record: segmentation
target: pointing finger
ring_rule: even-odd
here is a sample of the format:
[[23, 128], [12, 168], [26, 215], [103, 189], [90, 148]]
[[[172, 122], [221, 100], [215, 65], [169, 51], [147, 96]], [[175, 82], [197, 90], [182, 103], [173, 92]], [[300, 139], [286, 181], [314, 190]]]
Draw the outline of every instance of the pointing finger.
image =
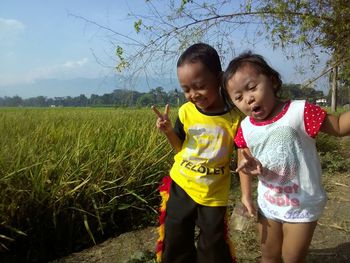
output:
[[151, 107], [151, 108], [159, 118], [163, 119], [163, 116], [162, 115], [154, 105], [152, 106]]
[[167, 118], [168, 116], [170, 107], [169, 104], [166, 104], [164, 113], [164, 117]]
[[242, 162], [241, 160], [237, 166], [236, 171], [236, 172], [240, 172], [242, 170], [247, 166], [248, 162], [247, 160], [242, 160]]
[[260, 161], [254, 157], [249, 153], [243, 150], [242, 155], [244, 155], [244, 156], [246, 163], [251, 163], [251, 166], [255, 168], [255, 170], [251, 172], [254, 175], [258, 175], [262, 174], [263, 170], [262, 165]]
[[260, 175], [263, 173], [263, 168], [261, 163], [259, 162], [257, 169], [257, 174]]
[[253, 158], [249, 153], [244, 150], [241, 151], [243, 157], [247, 160], [251, 160]]

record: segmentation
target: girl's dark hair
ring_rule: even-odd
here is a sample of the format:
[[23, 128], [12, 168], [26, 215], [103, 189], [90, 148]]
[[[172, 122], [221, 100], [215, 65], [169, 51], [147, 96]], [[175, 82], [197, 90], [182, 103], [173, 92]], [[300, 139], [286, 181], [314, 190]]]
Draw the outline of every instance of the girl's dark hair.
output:
[[211, 46], [207, 44], [203, 43], [198, 43], [194, 44], [189, 47], [182, 53], [177, 62], [177, 67], [180, 67], [186, 63], [193, 63], [200, 62], [204, 65], [215, 75], [219, 77], [221, 77], [222, 73], [222, 69], [221, 65], [220, 58], [216, 50]]
[[220, 84], [219, 91], [227, 107], [230, 109], [235, 107], [233, 103], [230, 100], [226, 90], [221, 88], [222, 84], [222, 74], [223, 74], [221, 65], [220, 58], [215, 48], [207, 44], [203, 43], [196, 43], [187, 48], [180, 56], [177, 62], [177, 69], [187, 63], [194, 63], [199, 62], [206, 66], [210, 72], [217, 76]]
[[232, 76], [240, 69], [248, 64], [255, 68], [256, 71], [260, 74], [262, 74], [268, 77], [271, 77], [273, 81], [277, 84], [274, 91], [276, 96], [282, 85], [282, 81], [279, 73], [269, 65], [266, 61], [262, 55], [255, 54], [249, 51], [239, 55], [239, 56], [233, 59], [229, 64], [226, 70], [223, 75], [223, 83], [226, 90], [227, 83]]

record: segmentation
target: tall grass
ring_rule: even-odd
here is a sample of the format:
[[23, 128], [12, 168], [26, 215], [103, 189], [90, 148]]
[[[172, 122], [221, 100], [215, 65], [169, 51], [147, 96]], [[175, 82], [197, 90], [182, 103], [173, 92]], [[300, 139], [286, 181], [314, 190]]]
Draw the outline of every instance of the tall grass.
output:
[[0, 109], [0, 188], [0, 243], [3, 249], [22, 251], [26, 253], [25, 260], [40, 261], [80, 249], [84, 246], [93, 244], [113, 233], [123, 232], [138, 225], [151, 224], [157, 213], [155, 208], [158, 203], [157, 186], [161, 177], [168, 172], [172, 159], [171, 149], [164, 137], [156, 130], [154, 113], [149, 109], [123, 109], [56, 108], [52, 109]]
[[[172, 162], [173, 153], [165, 138], [155, 129], [155, 115], [150, 109], [70, 108], [31, 109], [25, 108], [7, 109], [1, 108], [0, 114], [0, 262], [44, 262], [94, 244], [113, 235], [139, 227], [156, 223], [158, 206], [159, 202], [157, 188], [161, 177], [168, 173]], [[324, 169], [334, 172], [349, 168], [348, 160], [344, 157], [337, 138], [319, 135], [317, 143]], [[239, 240], [246, 250], [249, 246], [249, 242], [255, 246], [255, 237], [251, 237], [248, 241]], [[234, 200], [239, 200], [239, 191], [234, 190]], [[237, 176], [234, 176], [234, 187], [238, 186]]]

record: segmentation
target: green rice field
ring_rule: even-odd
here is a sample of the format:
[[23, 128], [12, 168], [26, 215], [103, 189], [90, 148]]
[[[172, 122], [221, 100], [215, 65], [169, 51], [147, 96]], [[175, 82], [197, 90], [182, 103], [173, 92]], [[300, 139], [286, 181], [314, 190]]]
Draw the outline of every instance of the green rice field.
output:
[[[158, 186], [162, 177], [168, 174], [174, 154], [165, 137], [155, 127], [156, 116], [150, 108], [57, 108], [0, 108], [0, 262], [47, 262], [97, 244], [115, 235], [147, 226], [157, 225], [159, 201]], [[323, 169], [331, 173], [348, 171], [349, 164], [339, 147], [339, 141], [332, 137], [320, 135], [317, 142]], [[172, 108], [170, 117], [174, 120], [177, 110]], [[239, 196], [239, 191], [234, 190], [235, 195]], [[235, 186], [239, 184], [236, 177]]]
[[151, 224], [157, 217], [158, 194], [157, 189], [161, 177], [167, 174], [171, 164], [173, 153], [165, 138], [155, 127], [156, 116], [151, 109], [81, 108], [1, 108], [0, 116], [0, 253], [6, 254], [15, 250], [17, 255], [39, 261], [81, 249], [82, 247], [97, 243], [110, 235]]

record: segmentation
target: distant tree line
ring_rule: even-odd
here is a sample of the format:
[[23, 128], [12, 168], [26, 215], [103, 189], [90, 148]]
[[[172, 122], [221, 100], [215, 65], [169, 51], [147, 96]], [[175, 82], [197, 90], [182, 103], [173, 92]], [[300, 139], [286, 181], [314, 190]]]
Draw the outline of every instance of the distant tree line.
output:
[[[128, 107], [144, 107], [153, 105], [164, 106], [165, 104], [169, 104], [175, 106], [181, 105], [186, 100], [184, 94], [176, 89], [166, 92], [162, 87], [158, 87], [145, 93], [131, 90], [117, 89], [112, 92], [101, 95], [92, 94], [89, 98], [82, 94], [82, 95], [75, 97], [70, 96], [49, 98], [42, 96], [35, 97], [24, 99], [18, 96], [8, 97], [0, 97], [0, 106], [3, 107], [60, 107], [97, 107], [101, 106]], [[300, 84], [284, 84], [280, 94], [282, 98], [301, 99], [307, 99], [312, 102], [316, 102], [317, 99], [323, 98], [327, 99], [322, 92], [309, 87], [303, 89]], [[344, 104], [350, 102], [346, 101]]]
[[309, 102], [316, 103], [316, 100], [320, 99], [325, 98], [323, 91], [315, 90], [314, 88], [308, 87], [303, 87], [299, 84], [283, 84], [280, 93], [278, 94], [281, 98], [285, 99], [289, 98], [294, 99], [305, 99], [309, 101]]
[[86, 95], [82, 94], [76, 97], [69, 96], [49, 98], [44, 96], [40, 96], [24, 99], [19, 96], [7, 97], [9, 96], [0, 97], [0, 107], [78, 107], [101, 107], [105, 106], [126, 107], [130, 106], [135, 107], [141, 107], [154, 105], [164, 105], [168, 103], [175, 106], [182, 104], [185, 100], [184, 94], [176, 89], [166, 92], [162, 87], [158, 87], [147, 92], [147, 93], [124, 89], [117, 89], [112, 92], [101, 95], [92, 94], [89, 99]]

